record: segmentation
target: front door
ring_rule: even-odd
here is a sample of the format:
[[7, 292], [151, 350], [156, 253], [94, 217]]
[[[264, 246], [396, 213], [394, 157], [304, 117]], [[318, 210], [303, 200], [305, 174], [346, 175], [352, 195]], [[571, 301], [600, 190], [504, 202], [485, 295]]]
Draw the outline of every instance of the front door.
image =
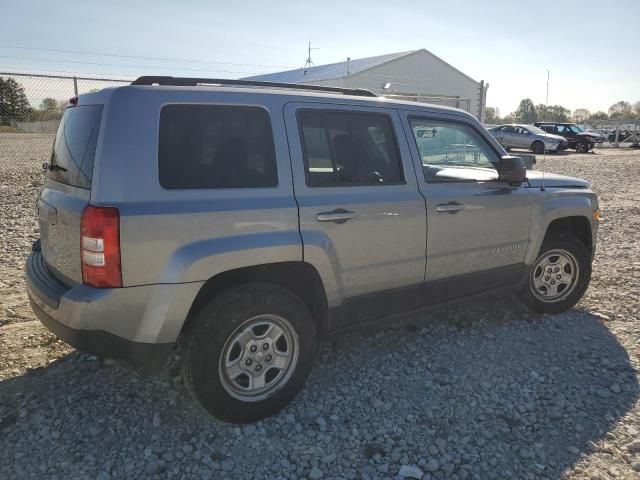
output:
[[517, 125], [514, 129], [514, 145], [519, 148], [530, 149], [533, 142], [530, 132], [526, 129]]
[[[403, 119], [408, 138], [416, 140], [410, 144], [417, 167], [423, 171], [418, 176], [418, 184], [426, 199], [428, 228], [426, 281], [428, 302], [436, 302], [510, 284], [522, 270], [529, 239], [531, 200], [526, 188], [498, 181], [498, 175], [494, 165], [499, 159], [499, 154], [470, 120], [463, 117], [450, 116], [448, 120], [416, 116], [409, 111]], [[421, 137], [415, 133], [427, 129], [433, 133], [427, 138]], [[429, 289], [429, 285], [440, 285], [441, 288]]]
[[338, 321], [345, 323], [354, 323], [416, 307], [420, 304], [425, 267], [426, 223], [425, 202], [417, 187], [414, 167], [398, 113], [391, 109], [310, 103], [291, 103], [285, 107], [285, 118], [292, 159], [295, 195], [299, 206], [300, 228], [304, 249], [304, 260], [317, 267], [327, 290], [329, 306], [343, 312]]

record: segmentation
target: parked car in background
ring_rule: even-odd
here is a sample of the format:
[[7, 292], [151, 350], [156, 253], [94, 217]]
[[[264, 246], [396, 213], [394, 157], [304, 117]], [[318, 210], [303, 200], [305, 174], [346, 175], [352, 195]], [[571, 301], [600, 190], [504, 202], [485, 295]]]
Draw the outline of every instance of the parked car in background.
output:
[[505, 149], [518, 148], [528, 149], [537, 154], [541, 154], [546, 151], [555, 152], [567, 149], [569, 144], [563, 137], [556, 135], [550, 134], [539, 128], [531, 125], [513, 124], [507, 125], [500, 125], [489, 130], [492, 134]]
[[579, 153], [586, 153], [594, 148], [595, 144], [603, 142], [605, 140], [603, 136], [596, 132], [586, 132], [574, 123], [552, 122], [536, 122], [534, 125], [549, 133], [561, 136], [567, 140], [570, 149], [574, 149]]
[[[628, 138], [632, 136], [634, 132], [628, 129], [624, 128], [623, 128], [618, 131], [618, 142], [620, 143], [625, 142]], [[616, 140], [616, 131], [614, 128], [607, 136], [607, 140], [613, 144]]]

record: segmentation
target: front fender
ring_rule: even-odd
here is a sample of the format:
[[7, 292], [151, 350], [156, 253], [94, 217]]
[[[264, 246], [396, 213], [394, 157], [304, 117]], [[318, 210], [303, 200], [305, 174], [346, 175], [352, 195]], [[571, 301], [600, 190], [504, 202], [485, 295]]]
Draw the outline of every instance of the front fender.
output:
[[544, 191], [533, 189], [534, 204], [532, 218], [530, 238], [530, 247], [525, 258], [526, 265], [532, 265], [537, 257], [550, 224], [555, 220], [570, 217], [585, 217], [590, 223], [594, 246], [598, 226], [593, 217], [593, 212], [599, 208], [595, 194], [589, 190], [546, 187]]

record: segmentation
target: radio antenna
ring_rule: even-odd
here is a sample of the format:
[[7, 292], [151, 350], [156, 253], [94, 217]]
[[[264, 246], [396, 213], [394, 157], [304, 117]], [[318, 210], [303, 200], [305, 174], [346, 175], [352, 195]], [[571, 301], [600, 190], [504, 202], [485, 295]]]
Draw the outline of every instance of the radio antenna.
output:
[[[545, 136], [544, 134], [545, 141], [545, 145], [543, 151], [543, 159], [545, 162], [543, 163], [546, 163], [546, 141], [548, 133], [548, 132], [545, 131]], [[545, 173], [543, 169], [542, 172], [542, 177], [541, 182], [540, 191], [545, 191], [544, 183], [545, 177]]]

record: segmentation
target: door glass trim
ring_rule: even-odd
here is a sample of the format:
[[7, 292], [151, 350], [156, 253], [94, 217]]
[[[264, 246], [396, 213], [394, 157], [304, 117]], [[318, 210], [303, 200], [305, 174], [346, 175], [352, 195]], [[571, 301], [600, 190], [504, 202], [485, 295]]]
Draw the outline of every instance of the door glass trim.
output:
[[503, 154], [498, 152], [491, 143], [487, 141], [477, 127], [469, 122], [459, 121], [448, 119], [443, 119], [440, 117], [425, 115], [418, 115], [405, 113], [409, 130], [408, 134], [413, 140], [413, 144], [418, 155], [418, 160], [420, 168], [417, 176], [426, 184], [442, 184], [453, 183], [476, 184], [480, 184], [495, 180], [456, 179], [429, 179], [425, 178], [422, 168], [422, 160], [416, 138], [413, 132], [411, 120], [420, 120], [437, 123], [448, 124], [463, 127], [471, 131], [476, 140], [482, 143], [487, 151], [492, 153], [496, 156], [495, 160], [488, 160], [495, 166]]
[[[356, 109], [326, 108], [315, 108], [308, 106], [302, 106], [295, 109], [296, 128], [298, 132], [304, 169], [305, 181], [305, 186], [312, 189], [319, 188], [350, 188], [373, 187], [389, 187], [401, 185], [407, 185], [407, 179], [399, 144], [397, 134], [392, 117], [389, 113], [376, 111], [374, 112]], [[309, 181], [309, 167], [307, 157], [306, 145], [303, 134], [303, 131], [299, 114], [305, 112], [316, 112], [322, 114], [322, 121], [326, 137], [328, 132], [326, 114], [331, 113], [354, 115], [363, 115], [383, 117], [388, 121], [393, 142], [393, 146], [400, 171], [402, 181], [379, 183], [363, 183], [351, 184], [311, 185]], [[335, 154], [333, 150], [333, 144], [329, 142], [332, 164], [335, 162]]]

